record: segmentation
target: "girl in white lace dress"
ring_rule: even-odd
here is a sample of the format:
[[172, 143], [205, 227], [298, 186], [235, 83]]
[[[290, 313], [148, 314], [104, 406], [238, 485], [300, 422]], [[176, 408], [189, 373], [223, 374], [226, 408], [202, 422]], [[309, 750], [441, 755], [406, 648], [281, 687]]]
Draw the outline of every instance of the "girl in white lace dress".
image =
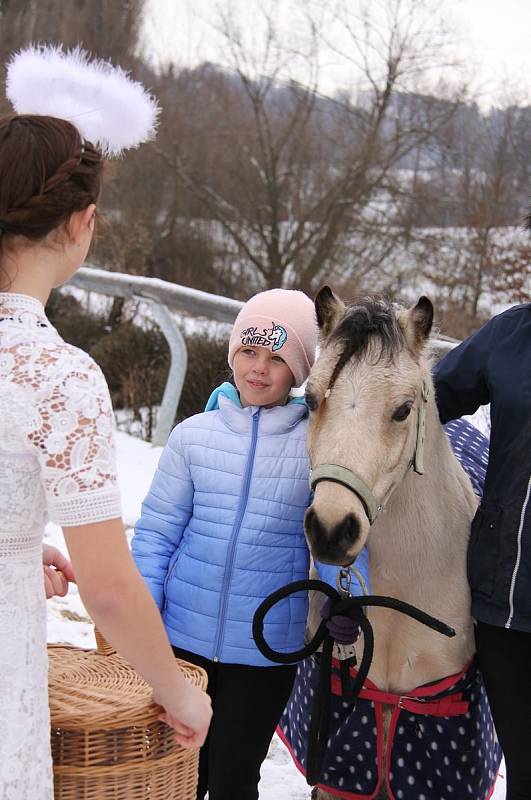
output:
[[45, 316], [44, 307], [51, 289], [66, 280], [83, 262], [91, 241], [102, 170], [102, 154], [67, 121], [44, 116], [16, 115], [0, 120], [0, 391], [0, 800], [49, 800], [53, 797], [47, 691], [46, 615], [42, 559], [43, 528], [48, 519], [62, 526], [82, 599], [94, 621], [117, 650], [153, 685], [156, 699], [166, 709], [163, 718], [175, 728], [179, 742], [193, 747], [203, 743], [211, 714], [208, 696], [188, 683], [177, 668], [157, 610], [132, 561], [121, 522], [113, 452], [113, 416], [106, 382], [90, 356], [64, 342]]

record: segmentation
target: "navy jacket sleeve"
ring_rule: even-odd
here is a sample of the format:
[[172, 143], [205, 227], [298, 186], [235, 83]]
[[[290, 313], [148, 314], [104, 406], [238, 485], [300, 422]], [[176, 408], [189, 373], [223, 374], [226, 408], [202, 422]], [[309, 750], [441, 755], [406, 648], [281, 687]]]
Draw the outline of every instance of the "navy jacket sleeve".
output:
[[443, 424], [458, 417], [475, 413], [479, 407], [490, 403], [489, 387], [487, 377], [487, 367], [495, 330], [496, 318], [493, 318], [479, 330], [447, 354], [435, 367], [433, 376], [440, 419]]

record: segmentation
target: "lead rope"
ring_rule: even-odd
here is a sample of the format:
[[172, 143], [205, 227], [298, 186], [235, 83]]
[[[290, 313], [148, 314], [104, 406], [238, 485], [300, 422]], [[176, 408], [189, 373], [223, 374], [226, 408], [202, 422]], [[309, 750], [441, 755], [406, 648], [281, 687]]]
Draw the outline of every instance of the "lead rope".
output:
[[[391, 608], [448, 637], [455, 637], [455, 630], [420, 609], [395, 598], [373, 595], [344, 597], [330, 585], [320, 580], [308, 579], [291, 583], [269, 595], [256, 610], [253, 620], [253, 637], [260, 652], [272, 662], [282, 664], [291, 664], [307, 658], [323, 645], [319, 680], [312, 704], [309, 728], [306, 764], [306, 781], [311, 786], [319, 783], [330, 730], [331, 677], [334, 640], [326, 625], [329, 619], [336, 615], [347, 615], [359, 625], [364, 637], [364, 648], [358, 675], [341, 686], [343, 699], [352, 702], [358, 697], [366, 678], [372, 661], [374, 645], [373, 629], [364, 611], [364, 607], [374, 606]], [[298, 651], [287, 653], [275, 651], [266, 642], [263, 631], [265, 615], [274, 605], [292, 594], [310, 590], [318, 591], [330, 598], [330, 610], [328, 619], [323, 619], [310, 642]]]
[[[355, 648], [355, 641], [351, 644], [342, 644], [335, 642], [333, 649], [333, 654], [337, 655], [340, 668], [340, 677], [343, 697], [347, 697], [349, 693], [350, 681], [350, 667], [357, 667], [357, 660]], [[354, 575], [357, 579], [362, 590], [364, 596], [368, 595], [367, 586], [363, 577], [358, 569], [351, 565], [339, 569], [336, 581], [337, 589], [342, 599], [351, 598], [352, 594], [350, 590], [352, 577]]]

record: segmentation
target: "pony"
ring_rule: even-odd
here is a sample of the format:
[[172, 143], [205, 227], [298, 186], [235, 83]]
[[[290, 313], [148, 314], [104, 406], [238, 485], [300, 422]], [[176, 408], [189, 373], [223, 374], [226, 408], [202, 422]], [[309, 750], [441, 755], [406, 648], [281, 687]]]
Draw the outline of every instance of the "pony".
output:
[[[378, 297], [365, 298], [347, 307], [326, 285], [317, 294], [315, 305], [320, 334], [319, 353], [308, 380], [305, 395], [309, 411], [308, 450], [314, 496], [305, 516], [305, 531], [313, 558], [332, 565], [352, 565], [364, 546], [368, 549], [372, 594], [395, 597], [420, 608], [451, 626], [457, 634], [448, 639], [410, 618], [386, 608], [371, 607], [367, 614], [374, 630], [374, 656], [368, 679], [381, 691], [406, 697], [417, 688], [463, 672], [472, 661], [475, 649], [466, 570], [467, 546], [471, 522], [478, 503], [469, 479], [453, 453], [438, 416], [430, 370], [429, 338], [434, 312], [432, 303], [424, 296], [408, 311]], [[322, 600], [311, 598], [309, 630], [317, 628]], [[392, 797], [388, 779], [381, 778], [372, 797], [382, 800]], [[394, 706], [382, 704], [383, 739], [386, 743]], [[472, 787], [458, 797], [487, 798], [487, 789]], [[334, 796], [317, 789], [312, 796], [322, 799]], [[388, 774], [389, 765], [382, 764], [382, 775]], [[355, 647], [361, 653], [362, 636]]]

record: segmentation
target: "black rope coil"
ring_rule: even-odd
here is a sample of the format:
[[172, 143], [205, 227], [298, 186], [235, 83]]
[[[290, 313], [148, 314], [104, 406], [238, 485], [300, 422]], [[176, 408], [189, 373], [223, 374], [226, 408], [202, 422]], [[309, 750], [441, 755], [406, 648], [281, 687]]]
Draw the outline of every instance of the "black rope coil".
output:
[[[455, 630], [420, 609], [395, 598], [374, 595], [360, 596], [343, 596], [330, 585], [320, 580], [310, 579], [293, 582], [272, 593], [260, 604], [253, 617], [253, 637], [260, 652], [271, 661], [281, 664], [291, 664], [307, 658], [323, 646], [318, 686], [312, 704], [309, 727], [306, 766], [306, 781], [311, 786], [319, 783], [330, 730], [331, 677], [334, 639], [327, 628], [328, 620], [337, 615], [347, 616], [360, 626], [364, 636], [364, 650], [357, 676], [352, 680], [349, 673], [349, 664], [345, 661], [340, 661], [342, 693], [343, 699], [354, 702], [362, 688], [372, 663], [374, 647], [374, 636], [372, 626], [364, 612], [364, 607], [375, 606], [391, 608], [448, 637], [455, 637]], [[298, 651], [283, 653], [273, 650], [265, 640], [263, 629], [265, 616], [278, 602], [297, 592], [313, 590], [319, 591], [331, 599], [328, 617], [323, 619], [310, 642]]]

